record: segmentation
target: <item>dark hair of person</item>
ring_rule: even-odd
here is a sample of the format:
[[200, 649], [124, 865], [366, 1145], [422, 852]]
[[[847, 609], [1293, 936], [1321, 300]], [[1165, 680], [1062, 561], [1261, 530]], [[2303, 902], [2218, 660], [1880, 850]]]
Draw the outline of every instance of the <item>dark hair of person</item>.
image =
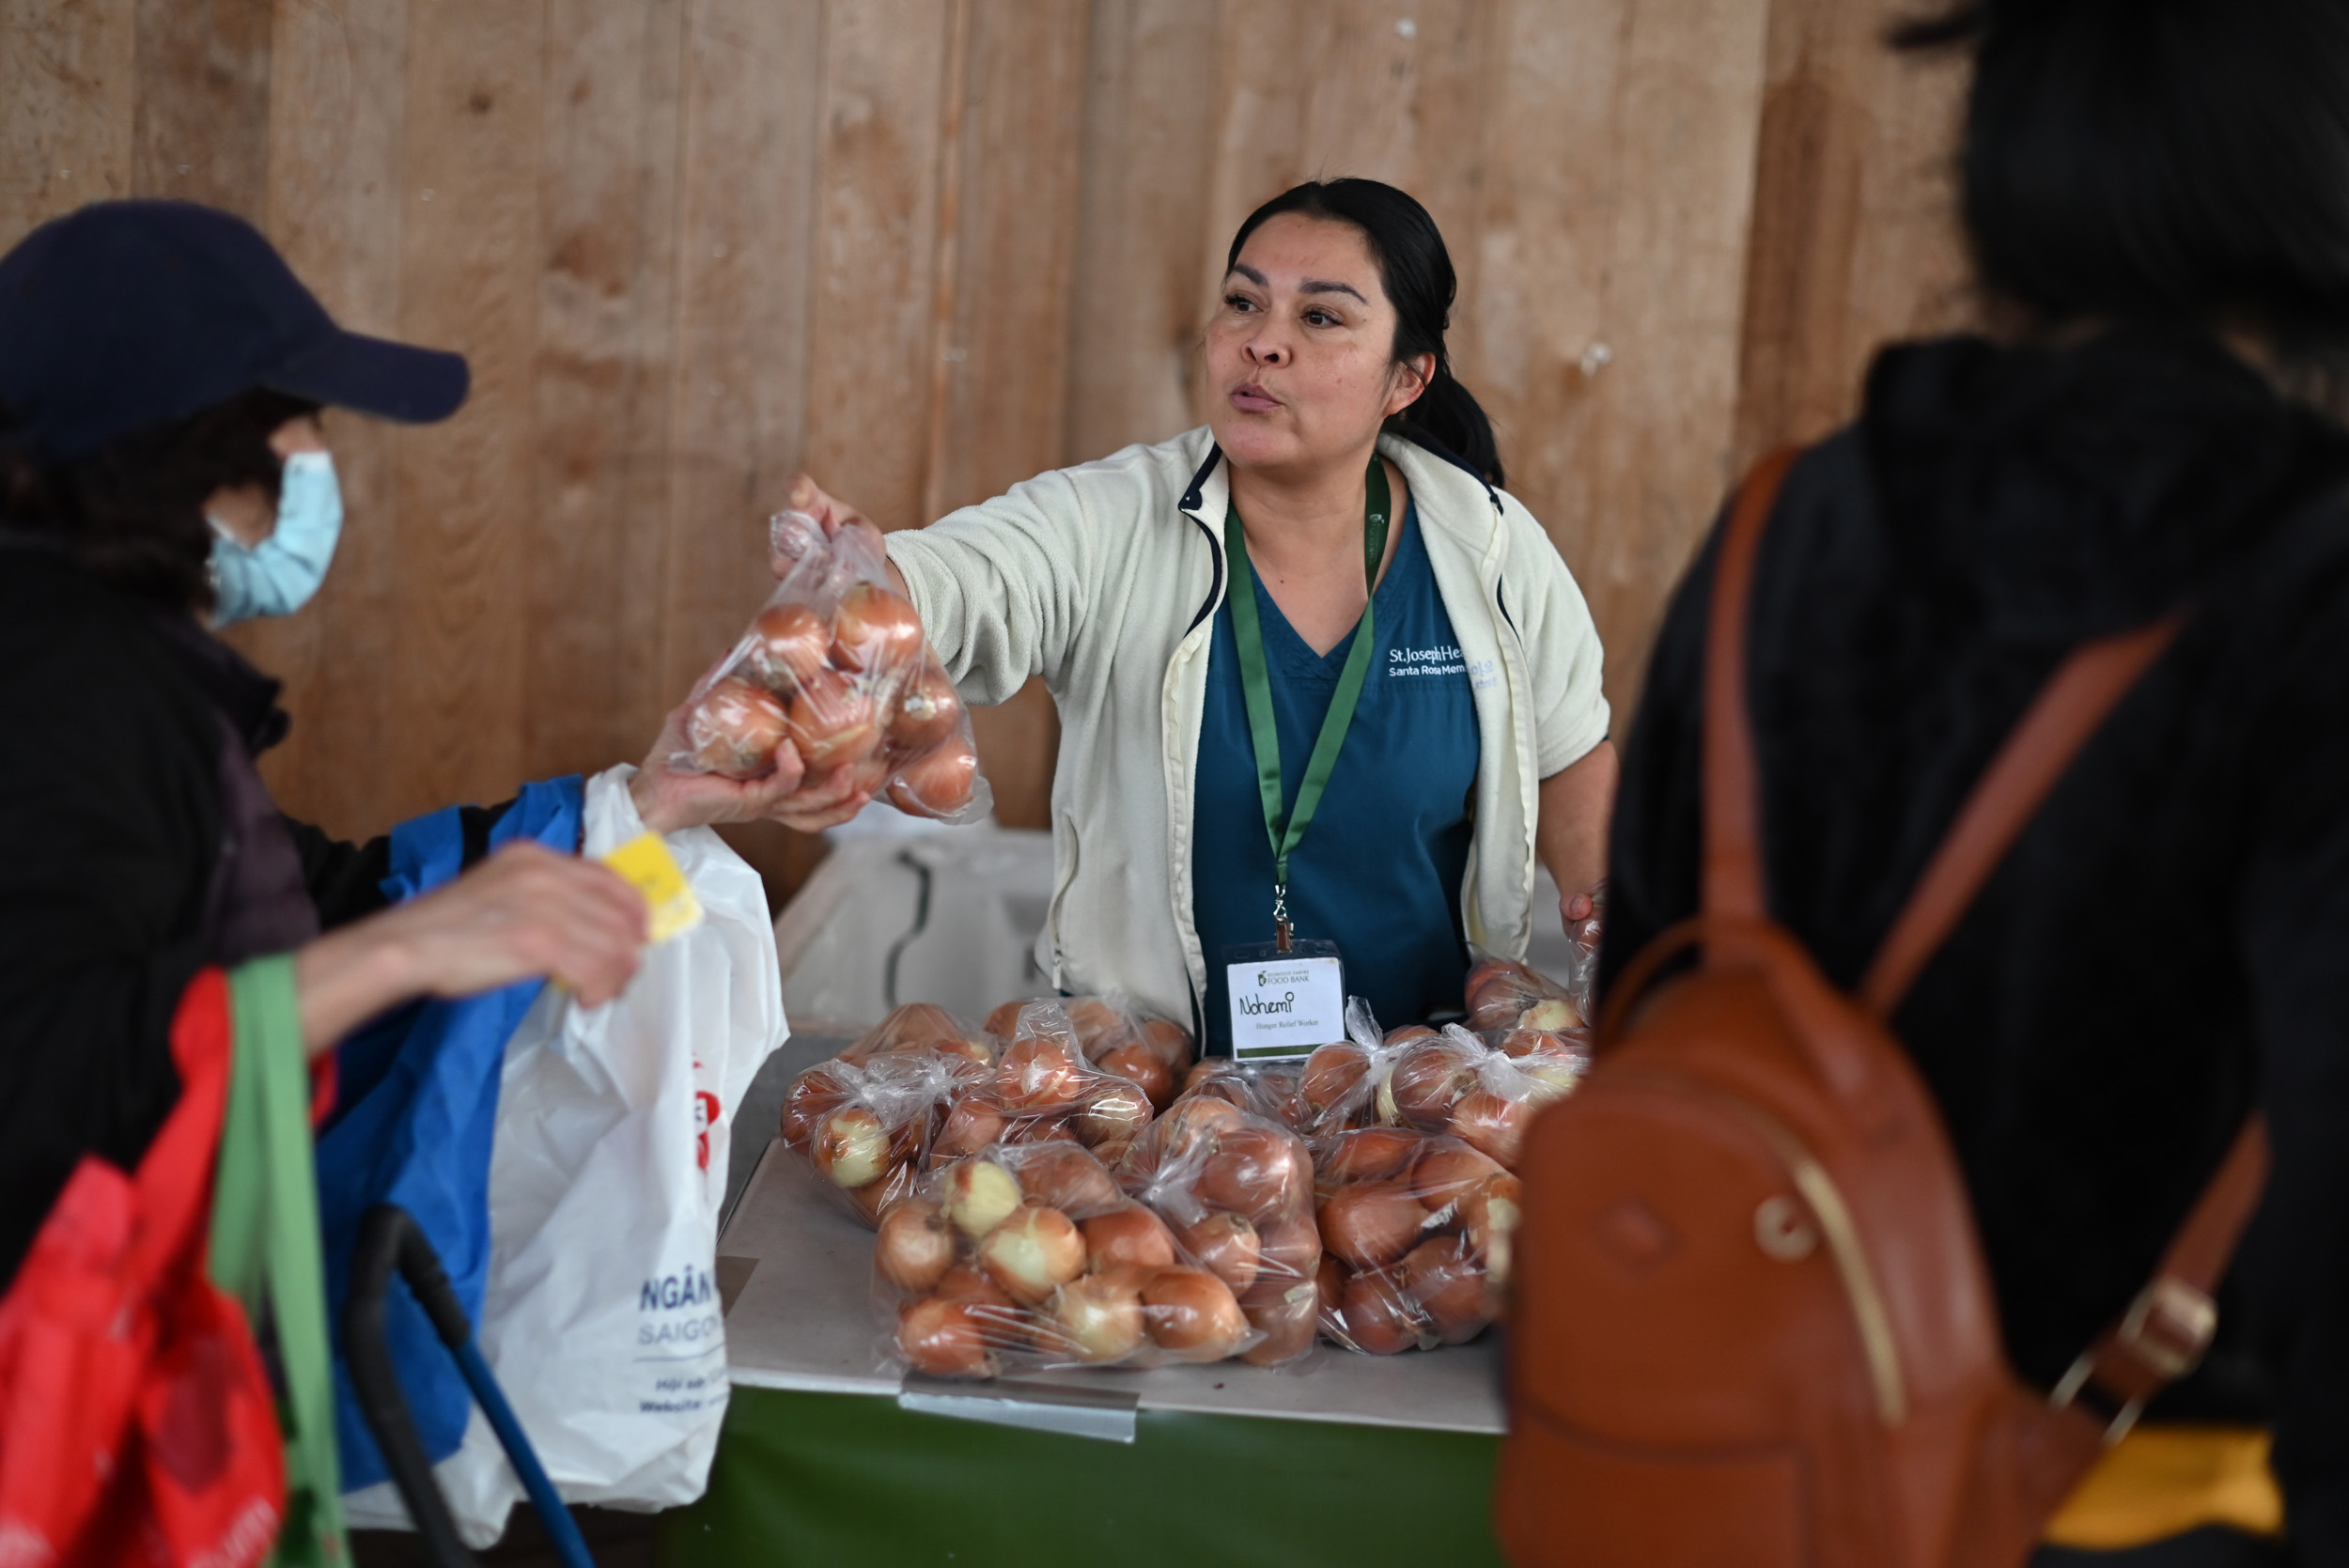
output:
[[1349, 224], [1362, 234], [1379, 268], [1385, 292], [1398, 314], [1392, 357], [1397, 364], [1425, 353], [1435, 356], [1435, 375], [1419, 398], [1386, 423], [1389, 431], [1458, 458], [1497, 488], [1503, 484], [1503, 471], [1490, 421], [1473, 397], [1453, 374], [1444, 337], [1456, 294], [1456, 276], [1439, 231], [1425, 209], [1405, 191], [1373, 179], [1349, 178], [1300, 183], [1261, 205], [1239, 227], [1231, 243], [1226, 271], [1236, 264], [1250, 235], [1270, 217], [1291, 212]]
[[1972, 47], [1975, 58], [1960, 161], [1965, 224], [1980, 280], [1989, 295], [2048, 329], [2083, 321], [2247, 331], [2263, 339], [2281, 372], [2332, 401], [2349, 367], [2349, 7], [2326, 0], [1973, 0], [1892, 30], [1896, 48]]
[[0, 528], [51, 541], [118, 592], [167, 610], [209, 610], [214, 599], [208, 569], [214, 535], [202, 511], [205, 501], [219, 489], [257, 484], [275, 505], [283, 468], [269, 443], [271, 435], [288, 420], [317, 410], [316, 402], [255, 389], [175, 422], [129, 434], [86, 456], [61, 462], [48, 460], [34, 445], [10, 438], [11, 421], [0, 409]]

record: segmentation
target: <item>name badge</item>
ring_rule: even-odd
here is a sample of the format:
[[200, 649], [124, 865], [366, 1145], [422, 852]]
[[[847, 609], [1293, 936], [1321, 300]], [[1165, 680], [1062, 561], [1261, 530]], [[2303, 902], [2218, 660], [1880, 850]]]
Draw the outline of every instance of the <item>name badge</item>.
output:
[[1334, 943], [1297, 940], [1285, 954], [1271, 944], [1232, 950], [1227, 973], [1233, 1058], [1240, 1061], [1302, 1058], [1322, 1045], [1344, 1040], [1345, 983], [1342, 960]]

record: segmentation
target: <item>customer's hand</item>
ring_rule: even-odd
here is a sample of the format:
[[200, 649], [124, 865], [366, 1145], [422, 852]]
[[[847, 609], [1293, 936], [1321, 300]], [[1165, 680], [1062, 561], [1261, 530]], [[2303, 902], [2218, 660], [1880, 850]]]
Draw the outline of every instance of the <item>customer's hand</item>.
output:
[[639, 815], [649, 831], [665, 834], [692, 827], [770, 819], [801, 832], [817, 832], [852, 818], [872, 799], [869, 790], [859, 787], [846, 766], [809, 776], [796, 749], [787, 739], [776, 750], [774, 769], [761, 778], [743, 781], [676, 768], [673, 758], [692, 749], [686, 738], [686, 722], [693, 706], [690, 701], [673, 710], [629, 788]]
[[296, 971], [304, 1040], [315, 1054], [375, 1014], [420, 996], [463, 997], [537, 976], [552, 978], [591, 1007], [616, 998], [634, 972], [646, 935], [647, 910], [641, 893], [602, 865], [524, 842], [509, 845], [446, 886], [316, 939], [298, 952]]

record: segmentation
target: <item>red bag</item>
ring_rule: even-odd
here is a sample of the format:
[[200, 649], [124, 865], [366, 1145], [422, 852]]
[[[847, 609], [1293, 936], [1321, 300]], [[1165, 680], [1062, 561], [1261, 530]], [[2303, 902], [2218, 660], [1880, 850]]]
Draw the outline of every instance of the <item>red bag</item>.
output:
[[196, 1563], [239, 1568], [265, 1558], [284, 1521], [284, 1448], [270, 1388], [241, 1307], [206, 1278], [205, 1258], [214, 1159], [223, 1122], [230, 1063], [230, 1019], [226, 977], [207, 970], [187, 988], [173, 1025], [172, 1048], [182, 1086], [179, 1102], [132, 1175], [86, 1156], [47, 1218], [0, 1310], [0, 1563], [86, 1565]]

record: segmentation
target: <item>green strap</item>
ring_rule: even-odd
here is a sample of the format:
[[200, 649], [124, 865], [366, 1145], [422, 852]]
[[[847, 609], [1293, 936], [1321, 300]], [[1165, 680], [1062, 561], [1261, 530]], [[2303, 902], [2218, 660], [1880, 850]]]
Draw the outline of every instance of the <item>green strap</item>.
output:
[[252, 1323], [272, 1325], [286, 1383], [279, 1422], [286, 1437], [287, 1517], [270, 1560], [303, 1568], [337, 1568], [350, 1560], [341, 1514], [321, 1242], [309, 1119], [309, 1084], [292, 957], [281, 955], [248, 962], [229, 974], [234, 1037], [228, 1101], [216, 1169], [209, 1265], [213, 1283], [241, 1299]]
[[1367, 675], [1376, 639], [1375, 594], [1389, 531], [1390, 488], [1380, 461], [1375, 454], [1369, 462], [1365, 508], [1364, 566], [1368, 599], [1354, 634], [1354, 640], [1310, 757], [1293, 809], [1285, 805], [1279, 737], [1273, 711], [1252, 573], [1241, 520], [1235, 507], [1228, 507], [1224, 532], [1232, 580], [1229, 597], [1266, 825], [1274, 861], [1276, 932], [1285, 949], [1290, 929], [1285, 904], [1289, 858], [1311, 824], [1350, 728]]

